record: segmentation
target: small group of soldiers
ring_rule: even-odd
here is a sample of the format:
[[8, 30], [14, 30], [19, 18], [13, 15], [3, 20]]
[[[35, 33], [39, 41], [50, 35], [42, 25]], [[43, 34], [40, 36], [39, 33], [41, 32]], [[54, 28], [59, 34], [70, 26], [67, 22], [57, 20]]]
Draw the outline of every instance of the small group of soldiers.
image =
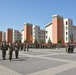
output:
[[25, 51], [27, 47], [27, 52], [28, 50], [28, 43], [27, 46], [24, 42], [24, 44], [20, 43], [22, 44], [16, 43], [13, 44], [11, 43], [2, 42], [0, 45], [0, 49], [2, 50], [2, 57], [4, 61], [6, 56], [6, 52], [8, 49], [9, 55], [9, 59], [11, 62], [13, 51], [15, 51], [15, 56], [17, 60], [19, 54], [19, 50], [22, 50], [20, 51], [24, 50]]
[[27, 50], [28, 52], [28, 48], [29, 44], [27, 43], [28, 44], [25, 43], [21, 43], [20, 46], [20, 50], [23, 51], [21, 50], [26, 51]]

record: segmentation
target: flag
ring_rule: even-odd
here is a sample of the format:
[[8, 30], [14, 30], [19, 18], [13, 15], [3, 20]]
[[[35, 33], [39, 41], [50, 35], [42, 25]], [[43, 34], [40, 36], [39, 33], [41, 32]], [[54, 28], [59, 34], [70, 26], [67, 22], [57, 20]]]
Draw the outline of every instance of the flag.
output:
[[62, 40], [62, 44], [64, 44], [65, 43], [63, 38]]
[[32, 42], [33, 38], [32, 35], [30, 35], [30, 39]]
[[70, 36], [70, 39], [74, 38], [73, 37], [72, 33]]
[[71, 34], [70, 37], [70, 42], [73, 43], [73, 34]]

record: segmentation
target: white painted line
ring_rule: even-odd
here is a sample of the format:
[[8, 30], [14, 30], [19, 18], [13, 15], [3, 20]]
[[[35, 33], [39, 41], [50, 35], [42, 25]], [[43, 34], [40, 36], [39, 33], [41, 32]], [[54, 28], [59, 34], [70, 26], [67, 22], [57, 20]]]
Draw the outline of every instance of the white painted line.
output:
[[37, 72], [29, 74], [26, 75], [54, 75], [59, 73], [70, 69], [76, 67], [76, 62], [71, 62], [71, 63], [63, 65], [56, 67], [55, 67], [48, 69]]

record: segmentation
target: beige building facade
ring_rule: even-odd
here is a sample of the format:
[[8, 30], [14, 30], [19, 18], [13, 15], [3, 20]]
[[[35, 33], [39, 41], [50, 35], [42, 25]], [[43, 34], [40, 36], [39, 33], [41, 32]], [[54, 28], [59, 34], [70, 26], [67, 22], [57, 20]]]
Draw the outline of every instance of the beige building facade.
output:
[[34, 43], [35, 39], [36, 39], [39, 44], [42, 39], [45, 43], [45, 30], [41, 30], [40, 27], [41, 26], [34, 25], [29, 23], [25, 23], [24, 26], [23, 30], [21, 31], [22, 35], [22, 42], [26, 41], [28, 43]]
[[51, 41], [51, 42], [55, 44], [56, 43], [58, 43], [58, 40], [64, 41], [64, 43], [70, 43], [71, 41], [70, 35], [71, 36], [72, 35], [73, 36], [72, 40], [74, 41], [72, 42], [76, 42], [76, 32], [75, 34], [76, 30], [76, 26], [73, 25], [73, 21], [72, 20], [68, 18], [63, 18], [62, 16], [55, 14], [57, 15], [53, 15], [52, 17], [52, 21], [45, 26], [46, 34], [46, 40], [45, 38], [47, 44], [48, 42], [49, 37]]

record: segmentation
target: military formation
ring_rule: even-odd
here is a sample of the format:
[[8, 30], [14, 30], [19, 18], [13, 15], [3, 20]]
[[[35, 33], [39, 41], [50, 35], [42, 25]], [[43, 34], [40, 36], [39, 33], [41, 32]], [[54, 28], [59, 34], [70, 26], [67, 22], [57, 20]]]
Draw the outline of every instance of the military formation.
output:
[[18, 59], [19, 54], [19, 50], [23, 51], [21, 50], [26, 51], [27, 50], [28, 52], [28, 44], [24, 43], [12, 43], [8, 42], [10, 43], [2, 42], [0, 44], [0, 49], [2, 52], [2, 57], [4, 61], [6, 58], [6, 53], [8, 50], [9, 54], [8, 52], [9, 56], [9, 59], [11, 62], [12, 58], [13, 52], [15, 52], [15, 58]]

